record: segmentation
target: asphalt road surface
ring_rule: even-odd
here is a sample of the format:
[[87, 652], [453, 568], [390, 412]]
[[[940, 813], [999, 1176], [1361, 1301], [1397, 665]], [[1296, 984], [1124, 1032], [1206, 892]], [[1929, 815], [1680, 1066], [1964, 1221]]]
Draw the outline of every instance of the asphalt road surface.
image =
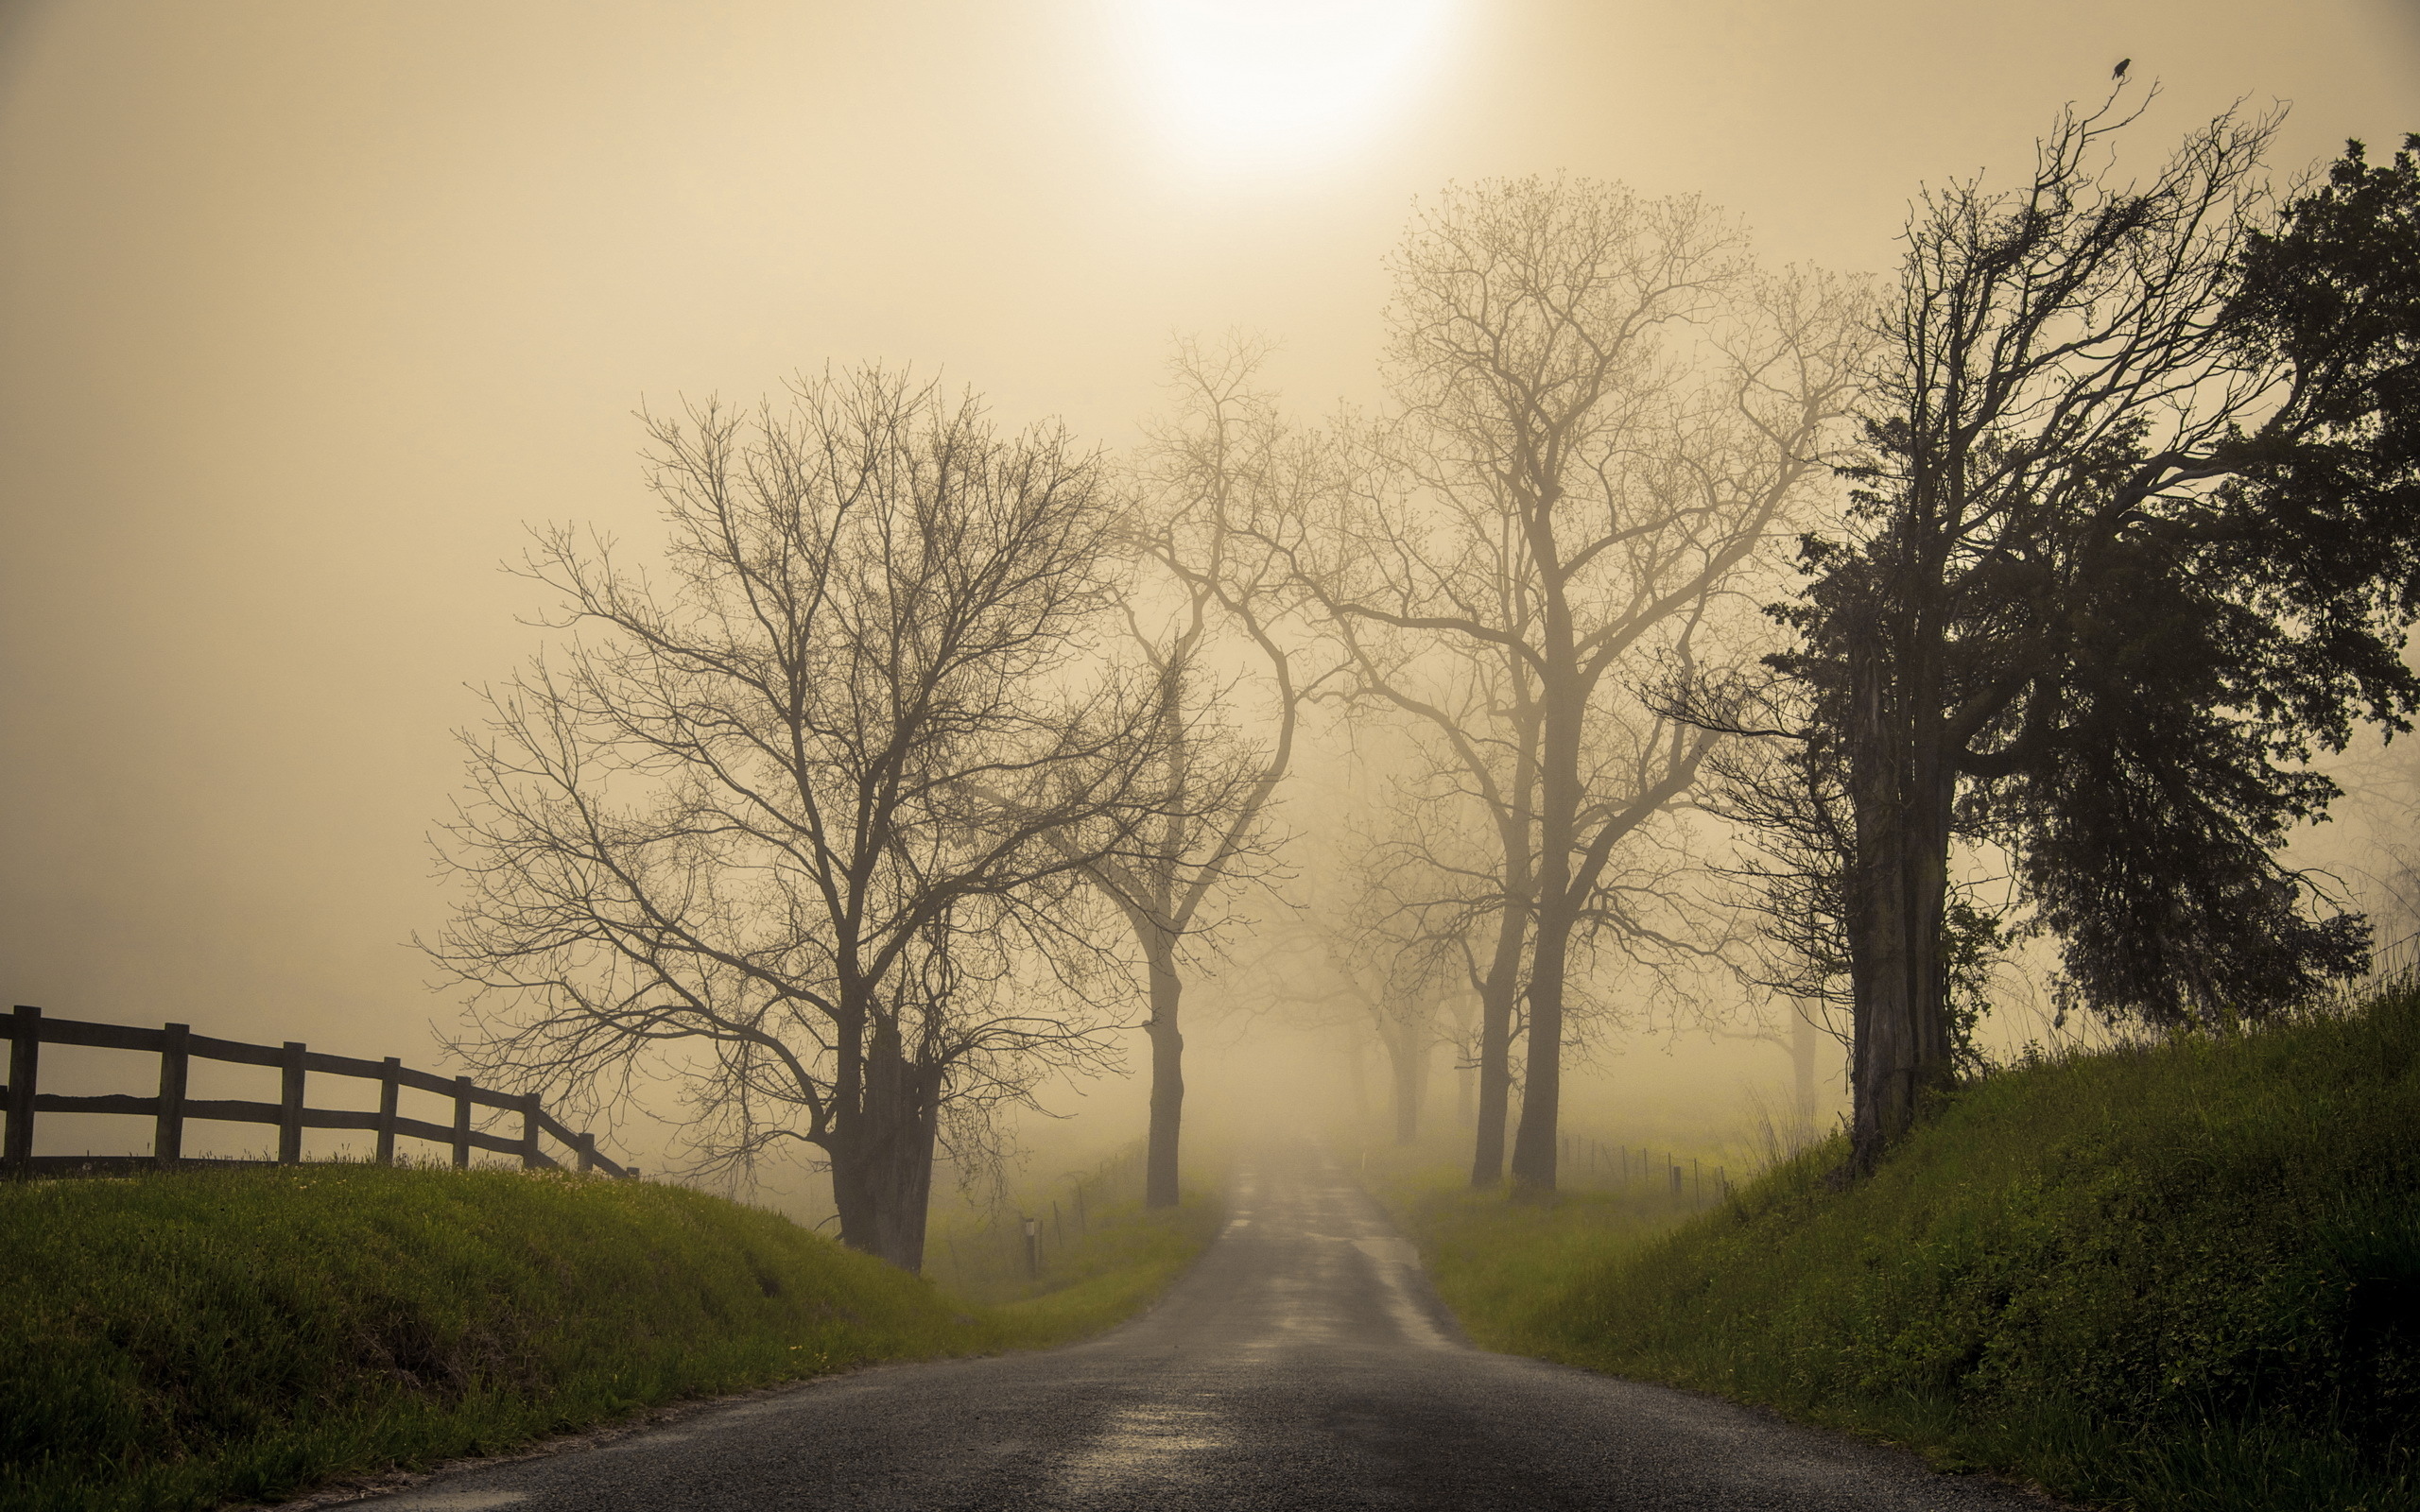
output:
[[2045, 1503], [1997, 1482], [1933, 1474], [1913, 1457], [1797, 1428], [1710, 1399], [1471, 1349], [1424, 1280], [1413, 1247], [1343, 1168], [1317, 1152], [1273, 1152], [1237, 1172], [1226, 1228], [1195, 1268], [1148, 1314], [1093, 1342], [1046, 1352], [873, 1368], [703, 1413], [596, 1448], [445, 1473], [374, 1503], [379, 1512], [634, 1512], [638, 1509], [883, 1509], [1490, 1508], [1547, 1509], [2041, 1509]]

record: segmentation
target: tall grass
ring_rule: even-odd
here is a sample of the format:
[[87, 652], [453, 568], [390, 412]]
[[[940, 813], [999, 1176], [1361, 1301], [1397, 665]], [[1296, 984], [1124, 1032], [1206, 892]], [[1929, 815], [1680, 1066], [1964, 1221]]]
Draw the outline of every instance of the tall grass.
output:
[[278, 1496], [337, 1476], [501, 1449], [686, 1396], [741, 1390], [879, 1360], [913, 1359], [1059, 1342], [1139, 1307], [1198, 1250], [1200, 1229], [1159, 1221], [1121, 1250], [1112, 1230], [1089, 1294], [1075, 1285], [1015, 1309], [971, 1303], [769, 1213], [676, 1187], [533, 1173], [329, 1165], [0, 1185], [0, 1508], [72, 1512], [192, 1508]]
[[1482, 1341], [1587, 1366], [1708, 1390], [1918, 1447], [1945, 1467], [2013, 1471], [2069, 1496], [2139, 1509], [2383, 1508], [2420, 1505], [2420, 996], [2406, 989], [2360, 1011], [2228, 1039], [2201, 1039], [2017, 1068], [1964, 1090], [1868, 1180], [1836, 1187], [1837, 1145], [1811, 1150], [1660, 1238], [1646, 1214], [1591, 1216], [1585, 1201], [1547, 1213], [1432, 1197], [1407, 1201], [1407, 1217], [1432, 1251], [1444, 1295]]

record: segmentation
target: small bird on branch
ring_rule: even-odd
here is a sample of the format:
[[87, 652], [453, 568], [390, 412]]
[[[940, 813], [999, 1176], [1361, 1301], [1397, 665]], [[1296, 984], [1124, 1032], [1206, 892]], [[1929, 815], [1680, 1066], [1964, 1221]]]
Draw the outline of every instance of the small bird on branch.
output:
[[2131, 56], [2118, 61], [2113, 70], [2111, 77], [2118, 80], [2123, 79], [2131, 63]]

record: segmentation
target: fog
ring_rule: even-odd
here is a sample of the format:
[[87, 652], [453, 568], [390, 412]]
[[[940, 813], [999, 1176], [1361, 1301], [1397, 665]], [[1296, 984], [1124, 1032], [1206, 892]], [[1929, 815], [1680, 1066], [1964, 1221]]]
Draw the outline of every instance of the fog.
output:
[[[1267, 377], [1304, 416], [1377, 401], [1386, 255], [1422, 196], [1492, 176], [1565, 172], [1705, 198], [1747, 218], [1764, 262], [1886, 272], [1910, 197], [1927, 180], [2018, 169], [2062, 103], [2098, 98], [2118, 58], [2164, 87], [2139, 136], [2161, 145], [2237, 100], [2291, 103], [2272, 161], [2286, 169], [2420, 126], [2420, 11], [2393, 0], [1783, 5], [1524, 0], [1302, 6], [1294, 22], [1183, 1], [843, 4], [12, 3], [0, 12], [0, 481], [9, 528], [0, 588], [0, 762], [7, 805], [0, 971], [10, 999], [64, 1017], [157, 1024], [442, 1068], [460, 1004], [407, 941], [447, 915], [427, 839], [462, 787], [455, 729], [478, 717], [473, 692], [536, 649], [544, 595], [499, 571], [541, 521], [591, 522], [643, 546], [656, 531], [634, 415], [714, 395], [747, 405], [794, 373], [881, 358], [975, 387], [1011, 428], [1048, 415], [1121, 452], [1168, 403], [1162, 376], [1174, 339], [1246, 330], [1278, 344]], [[1604, 1033], [1569, 1074], [1565, 1125], [1609, 1138], [1749, 1150], [1756, 1111], [1789, 1102], [1788, 1030], [1745, 1000], [1713, 999]], [[1212, 1140], [1284, 1111], [1344, 1139], [1386, 1139], [1384, 1060], [1348, 1018], [1260, 1000], [1246, 935], [1190, 1002], [1190, 1125]], [[1043, 1174], [1140, 1137], [1140, 1078], [1055, 1083], [1017, 1132]], [[1438, 1057], [1427, 1124], [1443, 1156], [1459, 1138], [1452, 1068]], [[2004, 1047], [2047, 1032], [2021, 983], [1992, 1035]], [[664, 1136], [642, 1121], [618, 1131], [635, 1160], [660, 1164]], [[1835, 1112], [1840, 1053], [1826, 1044], [1818, 1081]], [[44, 1143], [112, 1137], [61, 1117]]]

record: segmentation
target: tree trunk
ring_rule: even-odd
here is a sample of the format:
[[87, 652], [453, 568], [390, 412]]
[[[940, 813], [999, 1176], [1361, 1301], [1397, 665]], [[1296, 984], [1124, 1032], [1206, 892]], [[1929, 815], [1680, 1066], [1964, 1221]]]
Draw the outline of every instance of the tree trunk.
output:
[[1404, 1025], [1389, 1043], [1393, 1087], [1394, 1142], [1400, 1147], [1416, 1143], [1428, 1076], [1431, 1039], [1426, 1022], [1414, 1025]]
[[1468, 1129], [1475, 1125], [1477, 1113], [1476, 1090], [1477, 1074], [1475, 1065], [1467, 1063], [1469, 1059], [1466, 1048], [1462, 1054], [1458, 1055], [1455, 1070], [1456, 1109], [1457, 1128]]
[[1903, 753], [1876, 625], [1850, 648], [1849, 778], [1855, 819], [1854, 854], [1848, 893], [1847, 936], [1856, 972], [1851, 1137], [1853, 1167], [1870, 1172], [1902, 1110], [1900, 1095], [1912, 1071], [1911, 1025], [1908, 1018], [1900, 836], [1905, 827]]
[[1184, 1090], [1183, 1072], [1183, 1041], [1179, 1020], [1183, 982], [1173, 960], [1174, 940], [1165, 935], [1150, 940], [1149, 968], [1151, 1014], [1147, 1028], [1151, 1053], [1151, 1073], [1145, 1205], [1151, 1208], [1175, 1207], [1180, 1201], [1180, 1144]]
[[[1529, 1035], [1522, 1109], [1512, 1159], [1512, 1198], [1517, 1201], [1545, 1201], [1556, 1188], [1561, 1054], [1569, 944], [1577, 924], [1584, 881], [1574, 881], [1572, 867], [1582, 795], [1582, 723], [1586, 708], [1585, 691], [1566, 673], [1544, 679], [1542, 696], [1536, 921], [1530, 957]], [[1572, 658], [1569, 622], [1558, 605], [1549, 604], [1546, 625], [1548, 662], [1567, 669]]]
[[1811, 1139], [1815, 1131], [1817, 1106], [1815, 1080], [1818, 1032], [1802, 1005], [1793, 1004], [1789, 1048], [1792, 1068], [1792, 1111], [1797, 1133], [1802, 1138]]
[[1940, 747], [1936, 696], [1921, 635], [1910, 635], [1897, 650], [1893, 679], [1879, 635], [1861, 637], [1850, 651], [1849, 770], [1857, 830], [1848, 910], [1856, 1025], [1852, 1073], [1852, 1165], [1860, 1174], [1871, 1172], [1886, 1149], [1908, 1132], [1928, 1096], [1945, 1082], [1949, 1069], [1946, 1019], [1939, 955], [1954, 776]]
[[1556, 1186], [1564, 979], [1572, 923], [1561, 907], [1542, 907], [1532, 958], [1523, 1101], [1512, 1160], [1512, 1198], [1517, 1201], [1543, 1201], [1551, 1196]]
[[940, 1070], [909, 1059], [903, 1052], [894, 1023], [877, 1015], [874, 1040], [863, 1058], [862, 1100], [857, 1108], [841, 1109], [832, 1144], [827, 1147], [843, 1243], [913, 1273], [922, 1269], [942, 1075]]
[[1509, 898], [1502, 908], [1496, 943], [1482, 990], [1477, 1094], [1478, 1103], [1471, 1186], [1486, 1190], [1501, 1183], [1504, 1174], [1506, 1133], [1510, 1111], [1512, 1020], [1519, 981], [1520, 953], [1526, 932], [1526, 914]]

